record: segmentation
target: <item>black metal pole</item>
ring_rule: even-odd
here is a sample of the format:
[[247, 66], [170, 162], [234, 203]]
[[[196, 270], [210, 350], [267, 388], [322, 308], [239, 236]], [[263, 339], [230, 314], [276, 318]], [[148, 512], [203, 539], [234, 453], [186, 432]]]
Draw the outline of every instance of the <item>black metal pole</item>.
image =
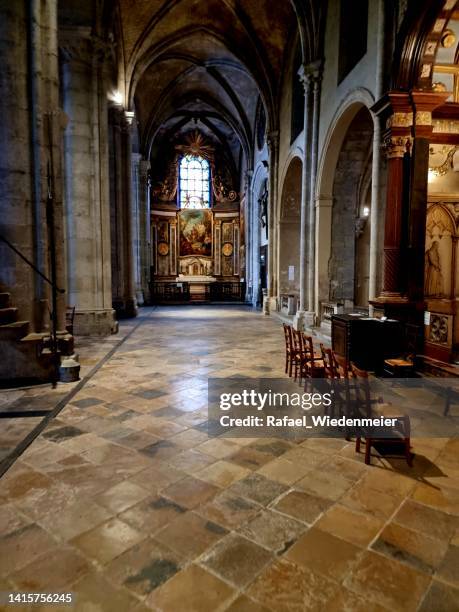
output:
[[[4, 237], [5, 236], [0, 235], [0, 241], [4, 242], [11, 249], [24, 261], [43, 279], [52, 287], [52, 281], [45, 275], [27, 258], [10, 242]], [[57, 292], [64, 294], [65, 290], [60, 288], [56, 288]]]

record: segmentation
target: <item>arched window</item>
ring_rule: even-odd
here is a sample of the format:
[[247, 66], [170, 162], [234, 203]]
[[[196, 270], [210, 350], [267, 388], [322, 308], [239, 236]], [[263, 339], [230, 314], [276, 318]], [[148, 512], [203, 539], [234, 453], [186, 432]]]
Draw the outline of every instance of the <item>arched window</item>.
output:
[[202, 157], [190, 155], [186, 155], [180, 160], [179, 177], [179, 190], [180, 208], [198, 209], [210, 207], [210, 166], [208, 161]]

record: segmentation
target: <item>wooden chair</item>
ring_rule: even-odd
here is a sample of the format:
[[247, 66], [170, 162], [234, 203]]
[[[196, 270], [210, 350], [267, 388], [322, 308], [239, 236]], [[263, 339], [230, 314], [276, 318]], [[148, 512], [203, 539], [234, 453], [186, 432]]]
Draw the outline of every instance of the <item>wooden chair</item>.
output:
[[[376, 436], [370, 430], [365, 436], [365, 430], [362, 431], [362, 435], [356, 437], [356, 452], [360, 452], [362, 438], [365, 438], [365, 463], [369, 465], [371, 461], [371, 447], [373, 446], [386, 444], [402, 446], [404, 455], [409, 466], [412, 466], [412, 457], [410, 439], [410, 424], [409, 417], [402, 415], [390, 406], [382, 404], [378, 406], [371, 398], [371, 393], [368, 372], [359, 368], [355, 364], [351, 364], [351, 368], [357, 383], [355, 387], [357, 411], [360, 415], [367, 418], [381, 416], [397, 418], [398, 426], [395, 432], [397, 435], [394, 437], [394, 430], [391, 430], [392, 437]], [[375, 404], [375, 408], [372, 408], [372, 404]]]
[[292, 366], [294, 369], [294, 380], [296, 381], [300, 379], [303, 373], [303, 363], [305, 358], [303, 342], [301, 331], [295, 330], [292, 326], [291, 330], [292, 334]]
[[284, 322], [283, 324], [284, 335], [285, 343], [285, 373], [292, 377], [293, 357], [292, 334], [292, 327]]
[[305, 377], [312, 378], [323, 378], [325, 375], [325, 366], [321, 354], [315, 353], [312, 337], [302, 334], [302, 340], [304, 351], [303, 372]]
[[324, 347], [323, 343], [320, 343], [320, 347], [322, 359], [324, 366], [324, 374], [325, 378], [331, 380], [335, 378], [336, 374], [333, 359], [332, 353], [331, 349], [328, 349]]

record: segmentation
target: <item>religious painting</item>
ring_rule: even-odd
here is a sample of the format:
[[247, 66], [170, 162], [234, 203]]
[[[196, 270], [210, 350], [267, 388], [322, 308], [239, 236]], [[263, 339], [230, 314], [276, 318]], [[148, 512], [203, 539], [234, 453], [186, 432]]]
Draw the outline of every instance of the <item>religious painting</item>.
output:
[[169, 225], [167, 221], [160, 221], [158, 225], [158, 242], [168, 243], [169, 241], [168, 235], [169, 231]]
[[180, 233], [180, 256], [198, 255], [211, 257], [212, 253], [212, 212], [208, 210], [189, 209], [180, 211], [179, 215]]
[[233, 223], [231, 222], [224, 222], [222, 225], [222, 242], [226, 243], [227, 242], [231, 242], [232, 244], [233, 238]]

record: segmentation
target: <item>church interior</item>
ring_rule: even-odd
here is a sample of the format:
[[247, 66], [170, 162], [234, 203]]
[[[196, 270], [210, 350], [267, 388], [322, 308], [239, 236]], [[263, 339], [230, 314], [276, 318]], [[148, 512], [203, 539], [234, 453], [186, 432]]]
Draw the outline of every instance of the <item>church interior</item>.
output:
[[[459, 115], [459, 0], [0, 0], [0, 610], [37, 610], [197, 612], [459, 612]], [[335, 394], [339, 414], [395, 416], [400, 424], [394, 437], [366, 428], [325, 436], [223, 432], [210, 414], [210, 379], [226, 382], [278, 380], [298, 391], [325, 387]], [[431, 392], [428, 406], [412, 380]]]

